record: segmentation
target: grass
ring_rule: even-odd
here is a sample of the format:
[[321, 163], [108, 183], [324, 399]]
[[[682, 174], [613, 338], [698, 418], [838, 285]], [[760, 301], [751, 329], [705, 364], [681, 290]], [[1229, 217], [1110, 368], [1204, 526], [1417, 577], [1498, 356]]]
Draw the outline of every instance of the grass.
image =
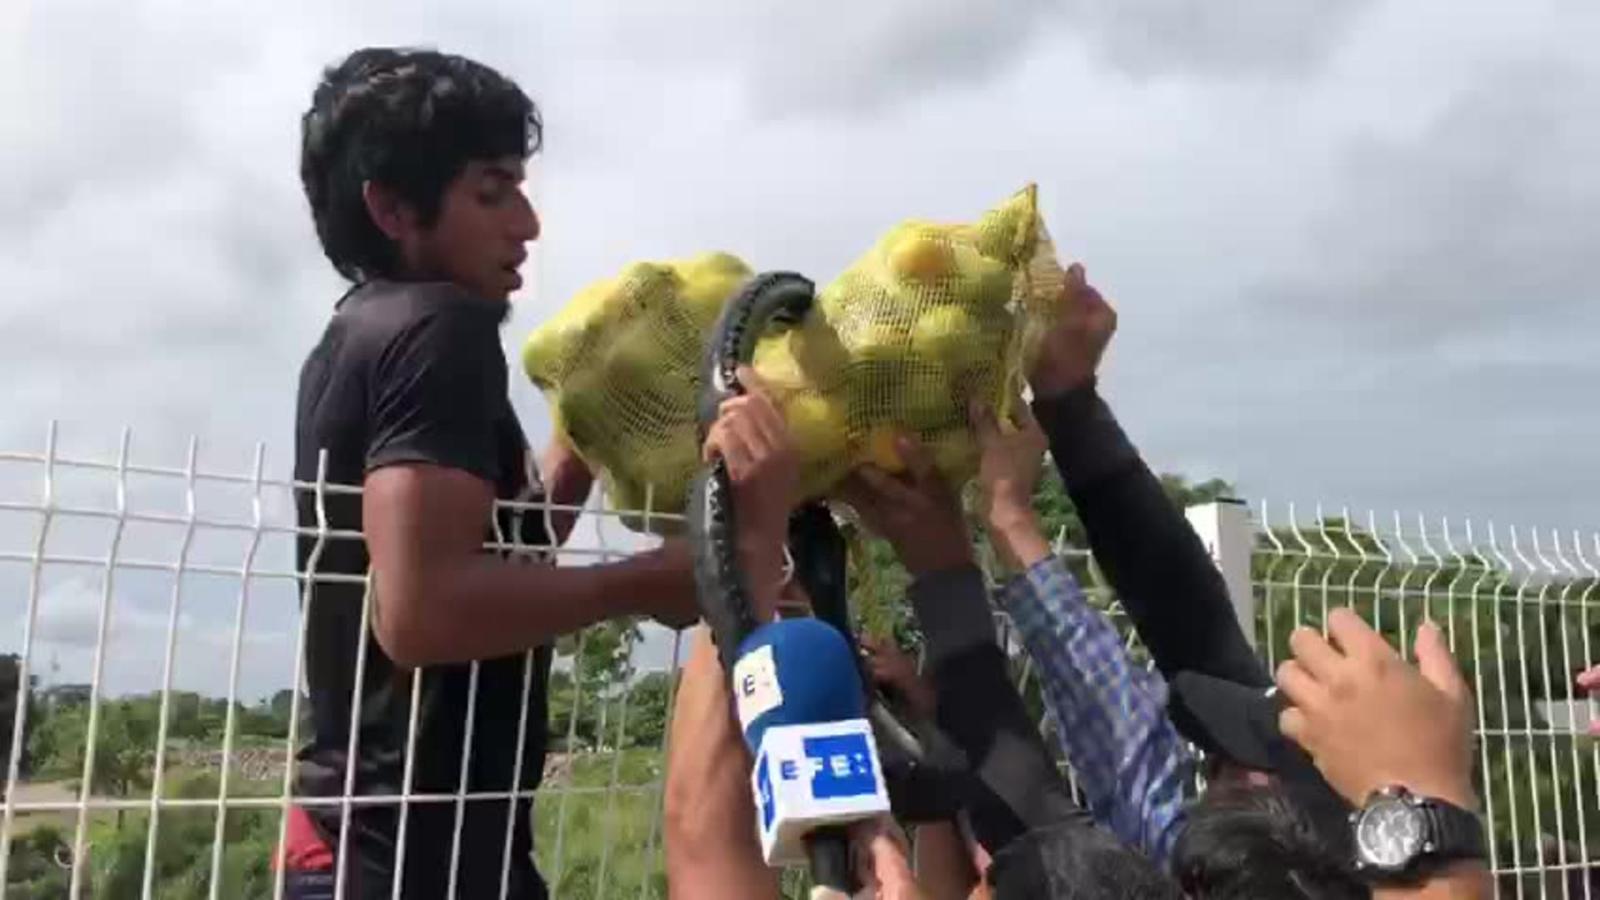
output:
[[[644, 748], [560, 758], [539, 792], [534, 805], [535, 845], [539, 868], [556, 896], [565, 900], [667, 897], [659, 816], [664, 758], [658, 749]], [[170, 809], [161, 813], [157, 862], [157, 894], [163, 897], [205, 897], [208, 892], [215, 811], [206, 809]], [[119, 830], [113, 812], [93, 813], [88, 836], [94, 897], [138, 896], [148, 832], [148, 813], [129, 810]], [[224, 896], [242, 898], [268, 897], [271, 881], [267, 861], [277, 837], [279, 812], [270, 810], [229, 810], [223, 861]], [[43, 857], [47, 831], [54, 830], [56, 841], [71, 844], [75, 813], [19, 818], [17, 838], [37, 829], [41, 841], [17, 841], [12, 849]], [[206, 771], [180, 770], [169, 773], [164, 796], [215, 797], [215, 774]], [[282, 786], [277, 778], [255, 781], [236, 779], [229, 784], [231, 796], [278, 796]], [[52, 892], [28, 893], [14, 881], [7, 896], [53, 896]], [[13, 871], [37, 870], [49, 860], [41, 858]], [[785, 880], [790, 897], [800, 887], [794, 877]]]
[[666, 897], [658, 815], [663, 756], [655, 749], [632, 749], [615, 753], [585, 754], [571, 758], [568, 766], [559, 767], [548, 777], [535, 802], [535, 846], [539, 867], [552, 888], [552, 895], [563, 898]]

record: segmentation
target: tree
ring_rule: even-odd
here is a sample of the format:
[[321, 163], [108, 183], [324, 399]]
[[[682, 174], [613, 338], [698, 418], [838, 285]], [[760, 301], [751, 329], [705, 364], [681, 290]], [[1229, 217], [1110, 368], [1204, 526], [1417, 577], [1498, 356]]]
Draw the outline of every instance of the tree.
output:
[[[633, 652], [641, 636], [636, 621], [626, 619], [605, 622], [587, 629], [580, 634], [564, 636], [556, 645], [556, 668], [552, 671], [549, 685], [551, 745], [569, 751], [603, 746], [616, 732], [614, 717], [621, 711], [617, 701], [633, 676]], [[570, 729], [576, 746], [566, 745]]]
[[[12, 733], [15, 723], [21, 679], [21, 658], [14, 654], [0, 655], [0, 779], [4, 778], [9, 763], [12, 746]], [[28, 681], [26, 718], [22, 740], [23, 752], [20, 762], [19, 775], [26, 775], [30, 770], [29, 736], [37, 725], [38, 707], [36, 692], [38, 678], [30, 675]]]
[[[892, 635], [907, 649], [920, 649], [921, 640], [911, 611], [904, 599], [910, 581], [889, 545], [848, 524], [845, 531], [852, 544], [849, 589], [860, 629], [871, 634]], [[1034, 505], [1044, 535], [1069, 547], [1088, 547], [1087, 533], [1057, 471], [1047, 466], [1034, 495]], [[1235, 495], [1235, 487], [1224, 480], [1212, 479], [1196, 483], [1176, 474], [1161, 475], [1162, 486], [1179, 509]], [[969, 502], [967, 518], [979, 560], [989, 559], [987, 533], [983, 522], [973, 513]], [[1101, 583], [1085, 559], [1068, 559], [1068, 566], [1085, 585]]]
[[[90, 792], [95, 795], [120, 797], [149, 788], [152, 772], [157, 720], [156, 708], [150, 704], [126, 700], [108, 700], [101, 703], [96, 732], [94, 764]], [[58, 778], [81, 779], [88, 745], [89, 705], [76, 703], [50, 711], [32, 735], [32, 751], [41, 771]], [[124, 810], [117, 810], [117, 821], [122, 822]]]
[[651, 672], [634, 683], [629, 691], [627, 699], [627, 745], [636, 748], [651, 748], [663, 746], [669, 716], [668, 697], [672, 687], [673, 676], [665, 672]]

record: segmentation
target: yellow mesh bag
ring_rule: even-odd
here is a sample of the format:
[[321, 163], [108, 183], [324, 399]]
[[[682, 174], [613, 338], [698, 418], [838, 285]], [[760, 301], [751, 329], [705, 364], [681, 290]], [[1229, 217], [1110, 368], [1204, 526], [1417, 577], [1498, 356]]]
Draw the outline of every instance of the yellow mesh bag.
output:
[[[523, 348], [523, 369], [549, 400], [555, 425], [599, 478], [618, 510], [678, 513], [684, 508], [688, 485], [700, 462], [695, 419], [703, 349], [722, 307], [753, 273], [741, 260], [725, 253], [708, 253], [690, 259], [629, 264], [617, 277], [599, 280], [580, 291], [560, 312], [530, 334]], [[660, 521], [646, 523], [641, 515], [623, 515], [627, 527], [660, 533], [677, 530]]]
[[[757, 344], [754, 365], [784, 413], [803, 461], [802, 489], [809, 498], [825, 494], [853, 468], [868, 461], [895, 472], [904, 467], [893, 441], [899, 431], [914, 433], [929, 447], [940, 470], [957, 485], [974, 474], [978, 453], [967, 424], [967, 406], [974, 397], [1007, 414], [1020, 391], [1022, 372], [1065, 280], [1037, 210], [1036, 190], [1030, 185], [970, 224], [905, 221], [882, 236], [869, 252], [819, 292], [817, 305], [798, 327], [768, 335]], [[591, 284], [530, 336], [524, 348], [524, 368], [550, 401], [557, 426], [600, 477], [618, 509], [681, 512], [699, 461], [695, 423], [701, 356], [719, 312], [752, 272], [733, 256], [714, 252], [687, 260], [632, 264], [617, 277]], [[623, 516], [630, 528], [646, 527], [639, 516]]]
[[947, 478], [959, 486], [975, 474], [978, 453], [968, 425], [968, 407], [975, 398], [987, 403], [1007, 421], [1040, 332], [1054, 310], [1065, 279], [1038, 211], [1036, 189], [1030, 185], [970, 224], [942, 224], [909, 219], [885, 233], [867, 253], [820, 291], [813, 315], [796, 331], [765, 338], [758, 346], [754, 365], [772, 386], [804, 458], [803, 487], [811, 497], [826, 491], [858, 464], [872, 463], [893, 472], [905, 468], [894, 442], [898, 432], [917, 434]]

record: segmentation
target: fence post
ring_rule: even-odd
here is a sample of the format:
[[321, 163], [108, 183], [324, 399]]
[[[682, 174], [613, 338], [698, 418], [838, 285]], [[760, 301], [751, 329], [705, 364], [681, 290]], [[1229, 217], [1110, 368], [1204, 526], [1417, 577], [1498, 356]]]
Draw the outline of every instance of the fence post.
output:
[[1248, 508], [1242, 500], [1223, 499], [1214, 502], [1187, 507], [1185, 514], [1220, 570], [1229, 593], [1236, 616], [1250, 644], [1254, 649], [1257, 640], [1255, 623], [1256, 601], [1251, 585], [1251, 559], [1254, 542], [1254, 531]]

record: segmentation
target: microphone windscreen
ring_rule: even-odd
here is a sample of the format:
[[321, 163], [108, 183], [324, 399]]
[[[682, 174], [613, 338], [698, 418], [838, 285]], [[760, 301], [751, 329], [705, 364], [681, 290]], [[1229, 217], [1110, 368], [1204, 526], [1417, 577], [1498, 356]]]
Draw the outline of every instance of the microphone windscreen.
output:
[[845, 637], [833, 626], [815, 618], [795, 618], [762, 625], [740, 644], [731, 682], [741, 725], [748, 745], [757, 749], [767, 728], [776, 725], [793, 725], [861, 718], [866, 715], [866, 700], [856, 660]]

